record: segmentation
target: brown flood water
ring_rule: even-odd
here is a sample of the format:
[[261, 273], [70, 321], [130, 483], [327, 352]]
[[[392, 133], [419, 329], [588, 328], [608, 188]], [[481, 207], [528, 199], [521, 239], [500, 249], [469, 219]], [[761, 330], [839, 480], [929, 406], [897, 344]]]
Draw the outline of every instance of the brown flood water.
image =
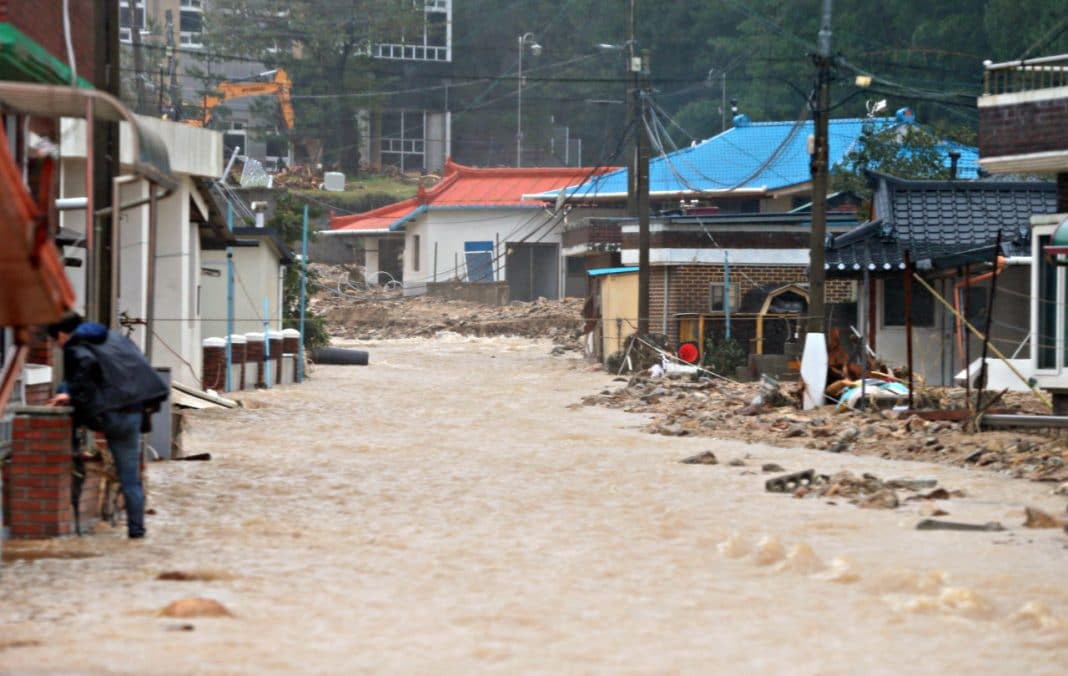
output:
[[[1020, 529], [1024, 504], [1062, 512], [1065, 500], [1048, 495], [1049, 487], [935, 466], [703, 439], [657, 437], [638, 432], [644, 417], [576, 404], [582, 396], [616, 384], [572, 357], [550, 357], [546, 341], [446, 338], [369, 343], [371, 366], [318, 368], [308, 384], [249, 395], [248, 410], [198, 413], [185, 440], [186, 453], [211, 452], [213, 461], [151, 465], [149, 539], [131, 544], [114, 532], [47, 545], [55, 556], [15, 556], [5, 562], [0, 580], [0, 671], [16, 673], [470, 673], [778, 673], [805, 674], [938, 673], [1068, 673], [1068, 538], [1061, 532]], [[764, 493], [763, 461], [793, 469], [870, 471], [882, 477], [934, 477], [969, 496], [940, 503], [954, 521], [1002, 521], [1008, 532], [917, 532], [918, 503], [886, 512]], [[158, 617], [159, 609], [180, 598], [214, 598], [232, 611], [232, 618], [177, 620]], [[710, 448], [724, 465], [680, 465], [678, 459]], [[190, 581], [156, 580], [163, 571], [189, 572]], [[746, 458], [747, 467], [726, 466], [734, 458]]]

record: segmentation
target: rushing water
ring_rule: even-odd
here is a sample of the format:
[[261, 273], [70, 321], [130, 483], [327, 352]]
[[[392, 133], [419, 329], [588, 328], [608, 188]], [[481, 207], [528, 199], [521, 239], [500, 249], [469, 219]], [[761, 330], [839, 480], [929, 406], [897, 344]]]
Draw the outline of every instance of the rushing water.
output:
[[[149, 539], [130, 543], [117, 531], [30, 547], [10, 544], [0, 583], [0, 672], [247, 673], [465, 673], [473, 671], [568, 673], [1065, 673], [1068, 669], [1068, 590], [1064, 589], [1068, 539], [1061, 531], [1022, 530], [1024, 503], [1057, 512], [1065, 506], [1043, 486], [947, 468], [705, 439], [655, 437], [639, 432], [644, 417], [576, 404], [582, 396], [616, 384], [572, 357], [551, 357], [548, 342], [447, 337], [436, 340], [370, 343], [371, 366], [318, 368], [306, 385], [248, 395], [246, 410], [195, 413], [184, 441], [186, 453], [211, 452], [213, 461], [151, 465]], [[860, 510], [841, 500], [799, 499], [763, 492], [762, 462], [778, 462], [788, 470], [869, 471], [883, 477], [933, 477], [968, 497], [940, 502], [952, 520], [1005, 523], [1008, 532], [916, 532], [917, 502], [894, 511]], [[157, 616], [169, 602], [194, 595], [214, 599], [230, 608], [233, 618], [177, 620]], [[678, 465], [677, 459], [710, 448], [723, 460], [745, 459], [747, 467]], [[194, 573], [199, 581], [157, 581], [162, 571]]]

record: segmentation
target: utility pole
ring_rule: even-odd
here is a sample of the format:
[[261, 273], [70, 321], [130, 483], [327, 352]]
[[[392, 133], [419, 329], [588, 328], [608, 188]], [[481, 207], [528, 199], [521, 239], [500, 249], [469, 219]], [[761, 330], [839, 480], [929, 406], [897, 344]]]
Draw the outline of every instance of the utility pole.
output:
[[627, 133], [631, 134], [631, 142], [626, 158], [627, 176], [628, 180], [627, 215], [633, 217], [638, 216], [637, 196], [638, 192], [636, 187], [638, 144], [637, 137], [639, 130], [635, 109], [638, 104], [639, 68], [635, 68], [635, 59], [639, 58], [636, 49], [636, 0], [628, 0], [628, 39], [625, 46], [628, 77], [627, 81], [625, 102], [626, 108], [626, 127]]
[[[93, 291], [92, 297], [87, 299], [88, 318], [110, 327], [116, 326], [118, 312], [113, 302], [117, 291], [112, 284], [112, 269], [118, 252], [113, 249], [112, 225], [109, 217], [97, 218], [95, 213], [110, 213], [112, 198], [112, 179], [119, 174], [119, 127], [117, 122], [96, 122], [87, 119], [87, 125], [93, 125], [92, 138], [92, 212], [86, 215], [87, 233], [92, 232], [95, 248], [90, 254], [93, 264], [89, 268], [93, 277], [90, 287]], [[107, 92], [119, 99], [120, 94], [119, 51], [119, 27], [118, 4], [112, 0], [95, 0], [93, 33], [94, 51], [93, 83], [96, 88]]]
[[649, 172], [650, 154], [649, 138], [645, 126], [645, 97], [648, 91], [647, 80], [649, 57], [648, 50], [643, 50], [640, 60], [641, 78], [641, 86], [636, 95], [637, 104], [635, 109], [637, 142], [636, 162], [637, 166], [636, 179], [637, 205], [639, 224], [639, 269], [638, 336], [645, 338], [649, 333], [650, 307], [650, 180]]
[[833, 58], [831, 54], [831, 28], [832, 0], [823, 0], [822, 18], [818, 38], [818, 49], [813, 58], [816, 66], [817, 101], [811, 103], [814, 123], [814, 133], [810, 164], [812, 179], [812, 218], [810, 238], [809, 297], [807, 329], [802, 359], [801, 374], [804, 385], [803, 406], [806, 410], [823, 406], [827, 374], [827, 349], [824, 332], [825, 314], [825, 245], [828, 175], [828, 122]]
[[824, 0], [822, 21], [818, 39], [818, 52], [814, 57], [817, 75], [817, 99], [813, 107], [814, 141], [810, 163], [812, 179], [812, 218], [810, 242], [810, 292], [808, 332], [822, 334], [824, 330], [825, 298], [825, 247], [828, 177], [828, 119], [829, 115], [831, 70], [833, 59], [831, 55], [831, 26], [832, 0]]

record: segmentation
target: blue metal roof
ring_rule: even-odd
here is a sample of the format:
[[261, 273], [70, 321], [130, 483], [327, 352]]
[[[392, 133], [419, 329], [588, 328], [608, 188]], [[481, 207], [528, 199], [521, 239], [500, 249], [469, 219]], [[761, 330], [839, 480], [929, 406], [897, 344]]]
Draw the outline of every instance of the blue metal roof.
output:
[[[650, 191], [651, 195], [718, 191], [775, 190], [807, 182], [811, 178], [807, 140], [814, 130], [812, 121], [758, 122], [737, 120], [735, 126], [703, 142], [650, 160]], [[829, 120], [829, 162], [832, 167], [853, 149], [861, 135], [864, 123], [873, 122], [880, 131], [903, 124], [897, 117], [869, 119], [859, 118]], [[579, 186], [571, 186], [563, 190], [567, 198], [605, 198], [626, 196], [627, 192], [627, 172], [626, 168], [604, 174]], [[946, 142], [944, 150], [946, 167], [950, 165], [949, 150], [959, 150], [958, 178], [978, 177], [978, 152], [976, 148]], [[547, 191], [538, 197], [555, 198], [559, 191]]]

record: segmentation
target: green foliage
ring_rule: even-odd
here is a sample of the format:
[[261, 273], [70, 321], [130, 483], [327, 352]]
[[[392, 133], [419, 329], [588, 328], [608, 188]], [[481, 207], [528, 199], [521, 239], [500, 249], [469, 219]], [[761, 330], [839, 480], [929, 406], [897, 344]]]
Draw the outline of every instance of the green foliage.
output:
[[737, 367], [747, 364], [748, 355], [743, 346], [733, 338], [723, 338], [717, 341], [712, 337], [706, 338], [703, 359], [703, 365], [714, 372], [727, 377], [733, 377]]

